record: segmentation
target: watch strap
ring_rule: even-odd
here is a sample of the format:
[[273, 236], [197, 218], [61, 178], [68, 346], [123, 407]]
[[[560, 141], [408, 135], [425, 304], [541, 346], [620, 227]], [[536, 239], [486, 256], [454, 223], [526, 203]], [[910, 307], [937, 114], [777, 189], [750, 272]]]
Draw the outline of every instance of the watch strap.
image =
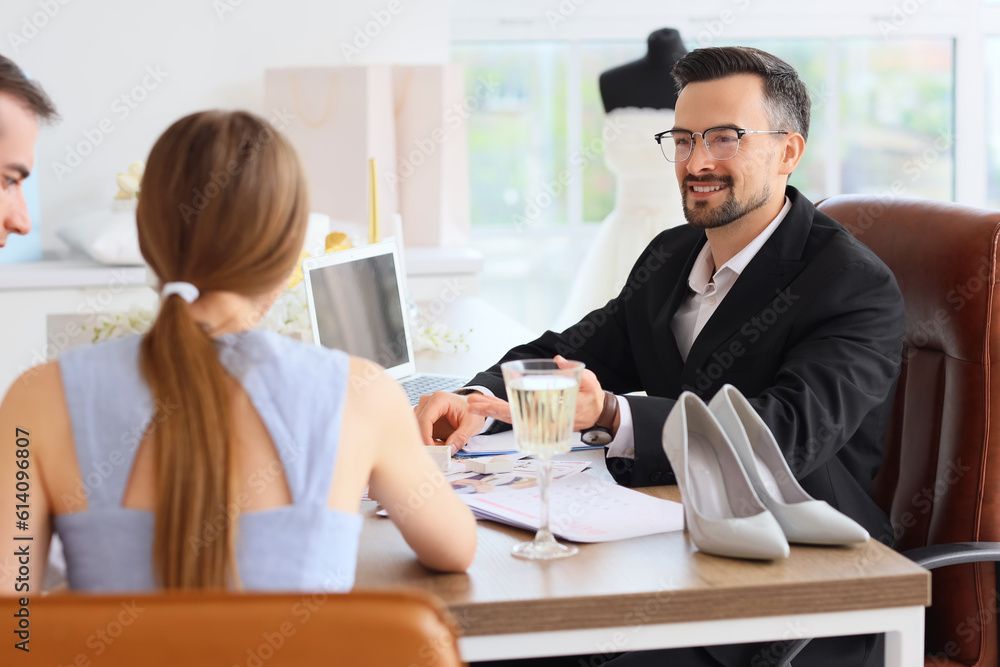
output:
[[594, 425], [608, 430], [608, 432], [612, 432], [615, 419], [617, 417], [619, 410], [618, 400], [616, 395], [609, 391], [605, 391], [603, 408]]

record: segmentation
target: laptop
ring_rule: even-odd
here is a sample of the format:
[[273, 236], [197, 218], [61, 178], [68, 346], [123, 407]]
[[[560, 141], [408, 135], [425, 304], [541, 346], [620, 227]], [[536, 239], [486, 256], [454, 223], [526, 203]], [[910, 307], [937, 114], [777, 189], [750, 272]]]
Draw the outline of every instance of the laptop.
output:
[[395, 241], [386, 241], [305, 259], [302, 268], [314, 342], [325, 347], [338, 349], [376, 362], [404, 387], [412, 405], [416, 405], [421, 395], [440, 390], [449, 391], [463, 386], [468, 380], [457, 376], [416, 373], [406, 298], [405, 277]]

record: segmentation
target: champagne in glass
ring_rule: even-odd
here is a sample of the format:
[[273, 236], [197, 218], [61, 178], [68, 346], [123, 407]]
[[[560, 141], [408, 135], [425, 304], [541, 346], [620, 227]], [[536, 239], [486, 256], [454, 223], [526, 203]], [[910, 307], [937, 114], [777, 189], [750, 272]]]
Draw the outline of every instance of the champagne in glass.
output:
[[521, 427], [516, 435], [519, 451], [545, 459], [570, 450], [578, 384], [569, 377], [553, 375], [526, 375], [512, 381], [507, 388], [514, 423]]
[[560, 544], [554, 539], [549, 526], [549, 488], [551, 481], [551, 456], [571, 450], [576, 402], [583, 365], [579, 362], [570, 362], [562, 369], [551, 359], [531, 359], [507, 362], [501, 365], [511, 410], [516, 445], [519, 451], [533, 455], [538, 461], [538, 486], [541, 503], [540, 526], [534, 540], [516, 545], [512, 551], [513, 555], [529, 559], [550, 559], [571, 556], [578, 552], [577, 547]]

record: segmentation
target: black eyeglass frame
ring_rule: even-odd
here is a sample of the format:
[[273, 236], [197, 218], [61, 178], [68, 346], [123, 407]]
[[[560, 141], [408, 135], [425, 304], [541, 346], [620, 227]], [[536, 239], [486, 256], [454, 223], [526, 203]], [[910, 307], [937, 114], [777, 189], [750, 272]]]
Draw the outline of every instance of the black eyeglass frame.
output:
[[[749, 130], [727, 126], [719, 126], [706, 129], [702, 132], [692, 132], [685, 130], [669, 130], [654, 135], [654, 138], [668, 162], [675, 164], [681, 163], [689, 159], [693, 153], [694, 145], [694, 135], [700, 135], [708, 153], [713, 159], [722, 161], [733, 159], [738, 153], [743, 136], [747, 134], [790, 134], [790, 131], [780, 130]], [[715, 130], [731, 130], [737, 132], [737, 145], [733, 155], [727, 158], [719, 158], [713, 155], [707, 140], [706, 135]], [[688, 155], [684, 158], [680, 160], [673, 160], [669, 158], [663, 150], [662, 142], [662, 138], [676, 132], [681, 132], [690, 134], [692, 143]]]

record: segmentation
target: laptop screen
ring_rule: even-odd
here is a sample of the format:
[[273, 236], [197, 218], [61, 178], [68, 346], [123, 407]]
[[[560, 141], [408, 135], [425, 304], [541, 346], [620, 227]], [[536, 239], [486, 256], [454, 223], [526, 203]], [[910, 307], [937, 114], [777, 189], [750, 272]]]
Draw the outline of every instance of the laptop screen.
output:
[[309, 288], [315, 340], [326, 347], [340, 349], [351, 354], [369, 359], [388, 369], [410, 362], [393, 245], [379, 250], [369, 246], [365, 250], [376, 250], [377, 254], [371, 252], [343, 251], [307, 261], [305, 279]]

